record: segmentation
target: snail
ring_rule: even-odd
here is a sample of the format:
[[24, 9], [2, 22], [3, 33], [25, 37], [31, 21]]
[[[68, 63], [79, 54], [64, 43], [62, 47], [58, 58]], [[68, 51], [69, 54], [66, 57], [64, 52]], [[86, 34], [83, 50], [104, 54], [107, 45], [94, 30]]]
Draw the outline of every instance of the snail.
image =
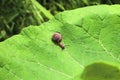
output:
[[63, 49], [66, 47], [62, 44], [62, 37], [60, 33], [54, 33], [52, 36], [52, 41]]

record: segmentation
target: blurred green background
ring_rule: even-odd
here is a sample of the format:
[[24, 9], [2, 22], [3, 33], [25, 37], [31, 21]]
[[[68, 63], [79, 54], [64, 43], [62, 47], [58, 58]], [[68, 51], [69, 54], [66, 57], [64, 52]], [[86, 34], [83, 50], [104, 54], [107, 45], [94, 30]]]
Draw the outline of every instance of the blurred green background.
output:
[[95, 5], [106, 4], [110, 5], [115, 4], [120, 4], [120, 0], [0, 0], [0, 41], [2, 41], [14, 35], [19, 33], [21, 30], [21, 29], [30, 25], [39, 25], [49, 20], [50, 19], [56, 14], [65, 10], [69, 10], [82, 7]]

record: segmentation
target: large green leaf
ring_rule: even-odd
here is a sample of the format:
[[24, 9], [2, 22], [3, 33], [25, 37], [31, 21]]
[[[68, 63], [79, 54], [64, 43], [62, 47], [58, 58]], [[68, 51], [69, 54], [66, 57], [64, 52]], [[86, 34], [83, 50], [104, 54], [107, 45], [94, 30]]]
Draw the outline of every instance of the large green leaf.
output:
[[[77, 9], [69, 11], [66, 11], [57, 15], [51, 20], [50, 21], [45, 23], [38, 27], [39, 26], [31, 26], [22, 30], [22, 32], [18, 35], [12, 37], [3, 42], [0, 43], [0, 80], [120, 80], [120, 25], [120, 6], [118, 5], [109, 6], [105, 5], [100, 5], [102, 6], [95, 6]], [[54, 44], [51, 40], [52, 35], [56, 32], [60, 32], [61, 33], [63, 37], [63, 41], [61, 42], [65, 45], [65, 49], [63, 50], [58, 46]]]

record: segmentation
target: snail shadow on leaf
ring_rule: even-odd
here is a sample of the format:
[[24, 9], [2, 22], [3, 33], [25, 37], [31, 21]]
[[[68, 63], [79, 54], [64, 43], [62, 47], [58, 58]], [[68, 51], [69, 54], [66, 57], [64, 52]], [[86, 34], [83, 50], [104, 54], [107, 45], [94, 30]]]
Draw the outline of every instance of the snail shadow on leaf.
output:
[[99, 63], [95, 63], [87, 66], [84, 70], [81, 77], [82, 79], [83, 80], [120, 80], [120, 69], [117, 68], [117, 67], [107, 64], [101, 62]]
[[51, 41], [57, 46], [59, 46], [63, 51], [65, 48], [65, 46], [60, 42], [61, 43], [55, 42], [52, 38]]

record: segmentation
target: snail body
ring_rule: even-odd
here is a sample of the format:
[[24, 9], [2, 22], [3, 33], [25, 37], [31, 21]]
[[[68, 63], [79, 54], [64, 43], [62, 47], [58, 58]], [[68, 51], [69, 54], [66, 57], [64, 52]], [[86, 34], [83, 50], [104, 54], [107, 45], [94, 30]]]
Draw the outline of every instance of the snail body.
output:
[[54, 33], [52, 36], [52, 41], [63, 49], [66, 47], [62, 44], [62, 37], [60, 33]]

